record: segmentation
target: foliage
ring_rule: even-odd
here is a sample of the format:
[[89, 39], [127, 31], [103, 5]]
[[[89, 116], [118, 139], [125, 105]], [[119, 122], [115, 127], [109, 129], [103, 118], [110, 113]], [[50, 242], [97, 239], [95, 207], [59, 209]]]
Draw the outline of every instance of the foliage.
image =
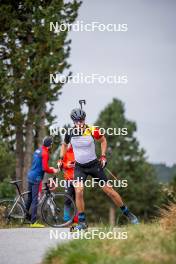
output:
[[158, 164], [152, 164], [152, 165], [154, 168], [155, 169], [158, 181], [163, 182], [161, 183], [166, 183], [171, 182], [174, 177], [175, 174], [176, 176], [176, 166], [174, 163], [173, 166], [168, 166], [165, 164], [160, 163]]
[[[113, 98], [113, 101], [101, 112], [97, 121], [95, 124], [100, 127], [106, 128], [116, 128], [116, 131], [123, 128], [127, 128], [128, 134], [126, 135], [106, 135], [108, 146], [108, 169], [119, 179], [128, 181], [128, 188], [115, 188], [121, 195], [124, 201], [133, 212], [141, 218], [147, 220], [157, 215], [157, 209], [162, 203], [164, 198], [162, 193], [162, 189], [160, 185], [157, 181], [155, 173], [151, 165], [146, 161], [145, 152], [139, 145], [139, 143], [134, 135], [137, 129], [136, 124], [125, 117], [125, 111], [123, 103], [119, 100]], [[99, 222], [102, 219], [107, 222], [108, 214], [107, 214], [109, 207], [113, 205], [102, 192], [101, 190], [94, 190], [90, 189], [86, 191], [86, 207], [89, 208], [87, 212], [90, 221], [94, 221], [98, 211], [99, 215]], [[100, 147], [97, 143], [97, 149], [100, 154]], [[112, 176], [106, 173], [110, 179]], [[116, 217], [119, 216], [118, 211]]]
[[13, 198], [15, 195], [15, 190], [14, 186], [9, 183], [10, 182], [10, 178], [5, 178], [0, 184], [0, 199], [5, 198]]
[[9, 178], [14, 177], [15, 171], [15, 156], [13, 152], [11, 151], [10, 150], [8, 145], [1, 141], [0, 144], [0, 181], [9, 177]]
[[68, 29], [58, 32], [50, 31], [50, 22], [61, 24], [73, 23], [76, 19], [81, 2], [75, 0], [66, 2], [62, 0], [22, 0], [10, 0], [6, 1], [2, 0], [0, 7], [0, 82], [1, 87], [0, 102], [0, 110], [1, 116], [0, 120], [1, 132], [4, 141], [9, 143], [16, 153], [16, 177], [24, 181], [27, 171], [30, 167], [32, 152], [42, 141], [43, 136], [47, 133], [47, 128], [53, 121], [55, 117], [52, 112], [54, 102], [58, 100], [62, 88], [64, 84], [60, 82], [53, 84], [50, 83], [50, 74], [64, 74], [67, 76], [71, 75], [69, 61], [71, 40], [68, 37]]

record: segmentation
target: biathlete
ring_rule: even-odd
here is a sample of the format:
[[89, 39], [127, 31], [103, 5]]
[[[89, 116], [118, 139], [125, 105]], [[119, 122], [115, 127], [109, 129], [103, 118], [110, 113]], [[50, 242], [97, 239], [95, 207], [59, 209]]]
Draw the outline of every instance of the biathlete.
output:
[[[102, 189], [112, 200], [117, 207], [120, 208], [123, 213], [128, 219], [132, 224], [138, 224], [139, 222], [137, 217], [129, 211], [128, 207], [124, 204], [121, 197], [107, 182], [108, 180], [105, 173], [103, 169], [107, 163], [106, 154], [107, 146], [107, 142], [105, 136], [101, 135], [98, 128], [88, 126], [85, 122], [86, 114], [84, 110], [76, 108], [72, 110], [71, 114], [71, 118], [74, 123], [74, 127], [67, 132], [65, 136], [64, 141], [61, 147], [60, 156], [58, 163], [58, 167], [61, 167], [63, 163], [63, 159], [67, 150], [69, 143], [72, 145], [76, 163], [75, 162], [74, 177], [76, 181], [75, 189], [76, 195], [76, 204], [78, 212], [78, 218], [79, 224], [73, 228], [76, 230], [86, 229], [88, 225], [86, 219], [84, 202], [83, 193], [84, 187], [83, 183], [86, 181], [88, 174], [95, 178], [98, 183], [102, 179], [105, 183]], [[97, 158], [95, 148], [95, 141], [100, 142], [101, 146], [101, 156], [99, 160]]]

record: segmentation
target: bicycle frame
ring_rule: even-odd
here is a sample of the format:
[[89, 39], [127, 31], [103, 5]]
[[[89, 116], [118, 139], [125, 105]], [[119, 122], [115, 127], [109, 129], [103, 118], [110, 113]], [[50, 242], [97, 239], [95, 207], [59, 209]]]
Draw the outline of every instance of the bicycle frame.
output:
[[[66, 194], [62, 192], [58, 193], [53, 193], [50, 189], [46, 182], [45, 186], [46, 185], [43, 189], [43, 194], [39, 200], [38, 205], [42, 206], [41, 207], [40, 210], [41, 216], [43, 221], [50, 226], [56, 227], [60, 227], [68, 225], [72, 221], [74, 216], [76, 212], [76, 208], [73, 199], [68, 195], [66, 197], [70, 199], [73, 206], [73, 212], [71, 220], [65, 223], [66, 222], [60, 222], [60, 220], [63, 220], [63, 217], [58, 215], [63, 211], [61, 211], [63, 208], [63, 206], [61, 210], [59, 203], [56, 202], [59, 200], [55, 200], [55, 196], [56, 198], [57, 199], [64, 198]], [[13, 199], [9, 199], [10, 203], [10, 207], [8, 207], [8, 214], [5, 215], [6, 219], [10, 220], [10, 218], [13, 219], [19, 219], [23, 221], [29, 214], [29, 212], [26, 208], [26, 202], [25, 195], [29, 194], [31, 192], [27, 191], [21, 193], [18, 184], [14, 184], [14, 182], [11, 183], [15, 185], [15, 186], [18, 192], [17, 193], [16, 197]], [[17, 212], [19, 211], [14, 211], [16, 207], [21, 209], [20, 213]], [[49, 219], [47, 220], [45, 213], [47, 211], [48, 216], [49, 214]], [[46, 205], [46, 211], [44, 209]]]
[[[20, 194], [19, 196], [14, 199], [14, 203], [12, 207], [9, 212], [8, 216], [10, 216], [12, 214], [13, 210], [18, 202], [21, 198]], [[25, 209], [24, 205], [25, 203], [23, 205], [23, 209]], [[24, 201], [22, 198], [23, 202], [24, 202]], [[21, 203], [20, 202], [20, 204], [21, 204]]]
[[23, 195], [29, 193], [27, 192], [21, 193], [21, 192], [17, 183], [14, 184], [17, 190], [18, 194], [19, 195], [15, 197], [13, 206], [12, 207], [10, 210], [9, 215], [10, 217], [10, 215], [18, 202], [19, 202], [20, 199], [22, 202], [23, 209], [27, 209], [25, 207], [25, 202], [23, 198]]
[[[18, 187], [16, 185], [19, 195], [15, 197], [13, 206], [12, 207], [9, 212], [8, 216], [10, 216], [12, 213], [15, 207], [18, 202], [22, 205], [23, 209], [25, 212], [26, 213], [28, 213], [28, 210], [26, 208], [24, 197], [26, 195], [30, 192], [28, 191], [24, 191], [26, 192], [21, 193]], [[46, 196], [46, 192], [39, 201], [38, 205], [41, 205], [43, 202]]]

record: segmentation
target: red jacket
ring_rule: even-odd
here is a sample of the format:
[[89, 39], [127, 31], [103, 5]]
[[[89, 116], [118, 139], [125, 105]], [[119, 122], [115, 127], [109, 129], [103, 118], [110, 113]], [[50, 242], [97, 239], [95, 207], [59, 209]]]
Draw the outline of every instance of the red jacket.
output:
[[71, 145], [67, 150], [67, 151], [63, 159], [63, 163], [64, 177], [65, 180], [73, 180], [74, 178], [74, 168], [68, 168], [68, 163], [70, 162], [75, 163], [75, 161], [73, 149]]

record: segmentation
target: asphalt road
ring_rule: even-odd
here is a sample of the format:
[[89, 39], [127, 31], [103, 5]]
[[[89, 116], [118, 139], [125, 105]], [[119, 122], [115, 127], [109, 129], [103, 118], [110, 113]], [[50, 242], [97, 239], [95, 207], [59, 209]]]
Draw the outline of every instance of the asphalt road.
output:
[[55, 247], [57, 244], [69, 241], [70, 237], [69, 229], [67, 228], [58, 229], [44, 228], [37, 228], [33, 229], [29, 228], [15, 228], [11, 229], [0, 229], [0, 264], [39, 264], [42, 260], [47, 251], [51, 248]]

